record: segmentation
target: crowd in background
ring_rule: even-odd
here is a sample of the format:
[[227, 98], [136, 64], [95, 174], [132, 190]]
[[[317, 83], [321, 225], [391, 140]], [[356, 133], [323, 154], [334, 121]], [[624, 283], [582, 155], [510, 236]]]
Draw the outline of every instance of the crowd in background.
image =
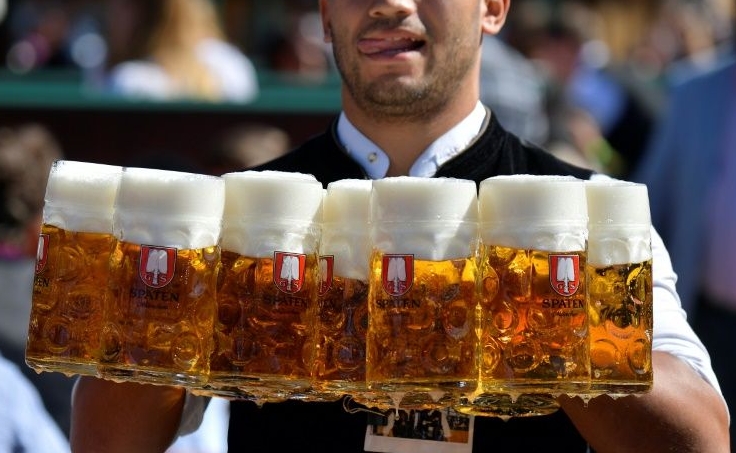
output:
[[[483, 98], [512, 131], [571, 160], [582, 162], [616, 176], [627, 176], [634, 167], [665, 104], [670, 84], [708, 66], [718, 55], [731, 47], [734, 3], [730, 0], [513, 0], [509, 22], [500, 38], [485, 44]], [[190, 99], [211, 102], [249, 102], [257, 97], [260, 81], [273, 76], [292, 84], [318, 83], [335, 73], [330, 50], [323, 40], [316, 0], [261, 2], [249, 0], [164, 0], [156, 3], [139, 0], [4, 0], [5, 19], [0, 25], [0, 52], [6, 71], [24, 75], [51, 69], [76, 71], [82, 84], [100, 93], [152, 100]]]
[[[482, 97], [508, 129], [566, 159], [617, 177], [628, 178], [657, 171], [639, 168], [661, 121], [667, 117], [673, 88], [708, 71], [725, 55], [733, 53], [734, 0], [512, 0], [509, 22], [501, 36], [484, 42]], [[78, 73], [80, 83], [101, 94], [160, 101], [186, 99], [207, 102], [248, 103], [257, 97], [262, 79], [276, 76], [289, 83], [308, 85], [328, 79], [335, 71], [329, 47], [324, 43], [316, 0], [258, 2], [254, 0], [0, 0], [0, 59], [5, 72], [23, 76], [53, 69]], [[285, 152], [291, 145], [284, 133], [255, 124], [224, 137], [221, 157], [225, 170], [260, 163], [269, 156]], [[22, 359], [8, 349], [2, 352], [22, 367]]]

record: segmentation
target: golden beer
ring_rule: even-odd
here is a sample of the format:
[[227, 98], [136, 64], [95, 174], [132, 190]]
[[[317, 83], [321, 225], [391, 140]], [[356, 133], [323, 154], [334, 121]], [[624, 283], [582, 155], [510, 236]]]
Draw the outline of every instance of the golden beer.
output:
[[652, 383], [651, 342], [653, 331], [652, 278], [652, 260], [644, 262], [610, 266], [602, 268], [587, 265], [587, 271], [589, 298], [590, 345], [592, 384], [592, 393], [622, 394], [641, 393], [650, 390]]
[[122, 168], [113, 166], [71, 161], [56, 161], [51, 169], [46, 192], [41, 233], [39, 239], [26, 351], [26, 363], [37, 371], [56, 371], [68, 374], [96, 375], [106, 286], [109, 279], [108, 264], [114, 244], [112, 232], [112, 216], [114, 200]]
[[[386, 390], [464, 390], [474, 387], [477, 376], [475, 322], [475, 298], [476, 260], [472, 258], [439, 261], [415, 260], [410, 255], [386, 255], [379, 252], [373, 254], [371, 288], [369, 300], [370, 314], [367, 359], [371, 366], [368, 379], [374, 387]], [[406, 278], [389, 279], [387, 274], [400, 265], [405, 269], [396, 273]], [[401, 260], [391, 268], [391, 260]]]
[[556, 176], [514, 175], [488, 178], [481, 183], [479, 193], [481, 252], [479, 283], [480, 296], [480, 389], [457, 407], [459, 411], [470, 414], [506, 417], [545, 415], [560, 408], [554, 397], [560, 394], [578, 395], [587, 391], [590, 384], [588, 325], [584, 274], [586, 259], [587, 213], [584, 182], [575, 178]]
[[390, 400], [368, 390], [365, 382], [366, 348], [366, 333], [368, 325], [368, 309], [370, 234], [370, 196], [372, 188], [372, 181], [347, 179], [329, 183], [324, 197], [319, 269], [319, 289], [316, 320], [316, 352], [313, 367], [313, 390], [310, 399], [334, 399], [349, 393], [357, 402], [374, 406], [383, 402], [390, 406]]
[[476, 334], [477, 278], [477, 204], [476, 185], [472, 181], [437, 178], [397, 177], [374, 181], [372, 196], [373, 224], [369, 302], [369, 327], [366, 340], [366, 380], [370, 389], [390, 395], [395, 405], [402, 407], [433, 408], [450, 405], [461, 394], [474, 391], [478, 381], [478, 339]]
[[71, 232], [53, 226], [43, 225], [39, 246], [43, 248], [43, 256], [34, 278], [33, 301], [26, 351], [26, 362], [37, 370], [58, 371], [68, 374], [82, 373], [95, 376], [99, 350], [99, 339], [102, 323], [102, 311], [104, 304], [105, 286], [108, 279], [108, 265], [115, 238], [110, 234]]
[[112, 264], [114, 269], [102, 337], [101, 371], [105, 378], [157, 383], [192, 384], [201, 381], [208, 373], [208, 354], [212, 347], [211, 335], [215, 311], [216, 281], [220, 258], [220, 247], [214, 246], [201, 249], [179, 250], [170, 247], [150, 246], [117, 241]]
[[368, 321], [368, 281], [338, 277], [332, 277], [329, 288], [319, 296], [316, 318], [319, 326], [317, 343], [319, 347], [314, 366], [315, 387], [325, 391], [352, 393], [365, 392], [366, 333]]
[[313, 176], [294, 173], [245, 171], [222, 175], [226, 190], [221, 244], [223, 265], [217, 301], [217, 314], [214, 329], [214, 348], [210, 355], [210, 378], [199, 393], [230, 398], [245, 398], [259, 402], [276, 401], [299, 396], [310, 387], [311, 370], [315, 347], [315, 321], [320, 210], [323, 196], [322, 185]]
[[588, 181], [586, 185], [589, 214], [588, 264], [586, 270], [590, 327], [591, 394], [623, 395], [648, 391], [652, 384], [653, 288], [651, 238], [651, 222], [646, 185], [621, 181]]
[[588, 326], [584, 275], [585, 251], [557, 253], [486, 245], [483, 250], [481, 341], [483, 348], [481, 378], [484, 384], [496, 385], [510, 393], [542, 392], [575, 394], [587, 388], [589, 378], [587, 336]]
[[[222, 285], [219, 289], [215, 330], [215, 347], [210, 359], [210, 379], [207, 386], [209, 393], [239, 399], [241, 393], [269, 401], [287, 398], [289, 391], [303, 390], [309, 386], [311, 357], [314, 345], [309, 326], [313, 313], [316, 294], [316, 257], [312, 255], [277, 254], [276, 258], [249, 258], [227, 250], [222, 252]], [[297, 273], [298, 278], [283, 278], [281, 272], [290, 257], [301, 261], [301, 274]]]
[[200, 385], [207, 381], [209, 353], [212, 349], [212, 332], [216, 310], [217, 283], [221, 253], [218, 243], [224, 199], [224, 187], [221, 178], [189, 173], [135, 168], [124, 168], [115, 208], [114, 225], [116, 244], [111, 261], [111, 274], [101, 342], [100, 376], [107, 379], [170, 385]]

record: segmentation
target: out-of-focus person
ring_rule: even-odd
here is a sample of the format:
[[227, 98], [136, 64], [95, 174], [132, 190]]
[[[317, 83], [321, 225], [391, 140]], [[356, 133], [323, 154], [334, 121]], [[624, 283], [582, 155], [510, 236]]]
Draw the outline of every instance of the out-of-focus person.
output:
[[67, 439], [46, 410], [37, 390], [20, 371], [17, 365], [0, 355], [0, 401], [2, 405], [0, 412], [0, 451], [11, 453], [68, 453], [70, 450]]
[[112, 93], [131, 98], [150, 100], [187, 100], [221, 102], [249, 102], [257, 96], [259, 90], [256, 70], [250, 59], [235, 46], [227, 41], [221, 28], [217, 10], [211, 0], [109, 0], [106, 4], [106, 37], [108, 48], [108, 71], [104, 85], [106, 90]]
[[[7, 20], [2, 50], [6, 66], [9, 71], [18, 74], [26, 74], [38, 71], [60, 72], [65, 78], [81, 71], [84, 79], [94, 74], [104, 60], [105, 46], [99, 32], [99, 18], [96, 3], [89, 0], [18, 0], [7, 3]], [[4, 11], [0, 4], [0, 17]]]
[[245, 123], [226, 130], [217, 137], [208, 155], [207, 169], [210, 174], [218, 175], [259, 165], [282, 155], [291, 149], [291, 140], [287, 132], [279, 127], [262, 123]]
[[[736, 57], [732, 53], [710, 69], [674, 86], [671, 92], [669, 106], [640, 165], [634, 175], [634, 179], [647, 184], [651, 201], [652, 219], [670, 250], [674, 269], [678, 275], [677, 288], [694, 329], [710, 352], [713, 367], [721, 383], [723, 395], [730, 406], [736, 404], [736, 313], [736, 282], [733, 272], [736, 267]], [[731, 438], [736, 432], [733, 422], [730, 427]]]
[[330, 48], [321, 41], [321, 23], [316, 7], [316, 3], [291, 3], [287, 5], [288, 10], [283, 20], [284, 26], [278, 29], [271, 30], [263, 37], [262, 52], [264, 59], [264, 68], [272, 72], [276, 76], [289, 82], [304, 84], [324, 82], [327, 77], [334, 72], [334, 63], [331, 57]]
[[68, 451], [66, 435], [69, 431], [69, 415], [71, 411], [71, 390], [74, 380], [53, 372], [38, 374], [25, 365], [24, 355], [30, 312], [37, 245], [40, 231], [46, 181], [53, 161], [61, 157], [61, 151], [51, 134], [41, 126], [30, 125], [14, 128], [0, 128], [0, 289], [0, 395], [0, 451], [17, 452], [47, 452]]
[[483, 40], [481, 59], [480, 86], [480, 100], [491, 107], [498, 117], [501, 124], [511, 132], [539, 146], [545, 146], [549, 138], [549, 121], [547, 111], [547, 81], [543, 74], [535, 64], [501, 37], [493, 35], [484, 35]]
[[[615, 69], [601, 31], [605, 21], [589, 3], [576, 0], [566, 0], [558, 2], [548, 2], [541, 0], [529, 0], [512, 9], [512, 25], [509, 40], [534, 62], [548, 80], [548, 104], [550, 120], [550, 141], [555, 143], [549, 148], [556, 149], [561, 144], [566, 148], [576, 150], [598, 170], [615, 177], [626, 177], [631, 165], [636, 161], [650, 132], [655, 111]], [[601, 154], [601, 144], [614, 153], [613, 157]], [[597, 131], [596, 137], [588, 136], [590, 131]], [[586, 132], [581, 134], [581, 126]]]

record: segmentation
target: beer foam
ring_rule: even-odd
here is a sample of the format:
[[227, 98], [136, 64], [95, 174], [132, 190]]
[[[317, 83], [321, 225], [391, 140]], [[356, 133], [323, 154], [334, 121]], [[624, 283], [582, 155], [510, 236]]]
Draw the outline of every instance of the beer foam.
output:
[[58, 160], [53, 165], [50, 171], [45, 194], [45, 204], [43, 212], [43, 223], [71, 231], [108, 234], [112, 233], [113, 216], [115, 199], [123, 167], [101, 164], [63, 160]]
[[643, 184], [617, 180], [586, 181], [589, 221], [588, 263], [598, 267], [620, 264], [637, 263], [651, 259], [651, 218], [647, 187]]
[[299, 173], [275, 171], [246, 171], [223, 174], [226, 190], [223, 223], [222, 248], [248, 257], [271, 257], [276, 250], [297, 253], [317, 253], [319, 226], [322, 215], [322, 202], [325, 192], [320, 182], [311, 175]]
[[477, 188], [473, 181], [449, 178], [426, 178], [402, 176], [373, 181], [371, 203], [373, 226], [372, 233], [373, 247], [384, 253], [414, 254], [416, 258], [434, 261], [469, 257], [474, 252], [477, 244], [478, 221]]
[[115, 207], [114, 224], [115, 235], [121, 240], [131, 243], [192, 249], [209, 247], [217, 244], [220, 236], [224, 199], [224, 184], [221, 178], [207, 175], [173, 171], [127, 167], [123, 171]]
[[592, 227], [628, 225], [633, 226], [651, 226], [650, 210], [647, 187], [643, 184], [618, 180], [585, 181], [588, 204], [589, 222]]
[[481, 182], [479, 194], [480, 229], [481, 239], [484, 244], [526, 249], [562, 252], [584, 250], [586, 241], [588, 216], [585, 185], [584, 181], [570, 176], [530, 175], [523, 174], [491, 177]]
[[370, 201], [372, 186], [372, 180], [347, 179], [334, 182], [329, 184], [324, 198], [322, 236], [320, 248], [320, 255], [334, 255], [334, 275], [341, 277], [367, 281], [369, 277], [370, 231], [371, 214]]

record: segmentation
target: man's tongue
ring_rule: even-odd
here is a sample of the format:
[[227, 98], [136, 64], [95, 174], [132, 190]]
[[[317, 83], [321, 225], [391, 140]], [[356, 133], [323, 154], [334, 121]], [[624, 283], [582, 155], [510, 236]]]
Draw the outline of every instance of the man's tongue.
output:
[[408, 51], [415, 50], [421, 46], [420, 42], [409, 39], [388, 40], [374, 39], [366, 39], [359, 42], [359, 49], [363, 54], [372, 55], [385, 54], [390, 55]]

